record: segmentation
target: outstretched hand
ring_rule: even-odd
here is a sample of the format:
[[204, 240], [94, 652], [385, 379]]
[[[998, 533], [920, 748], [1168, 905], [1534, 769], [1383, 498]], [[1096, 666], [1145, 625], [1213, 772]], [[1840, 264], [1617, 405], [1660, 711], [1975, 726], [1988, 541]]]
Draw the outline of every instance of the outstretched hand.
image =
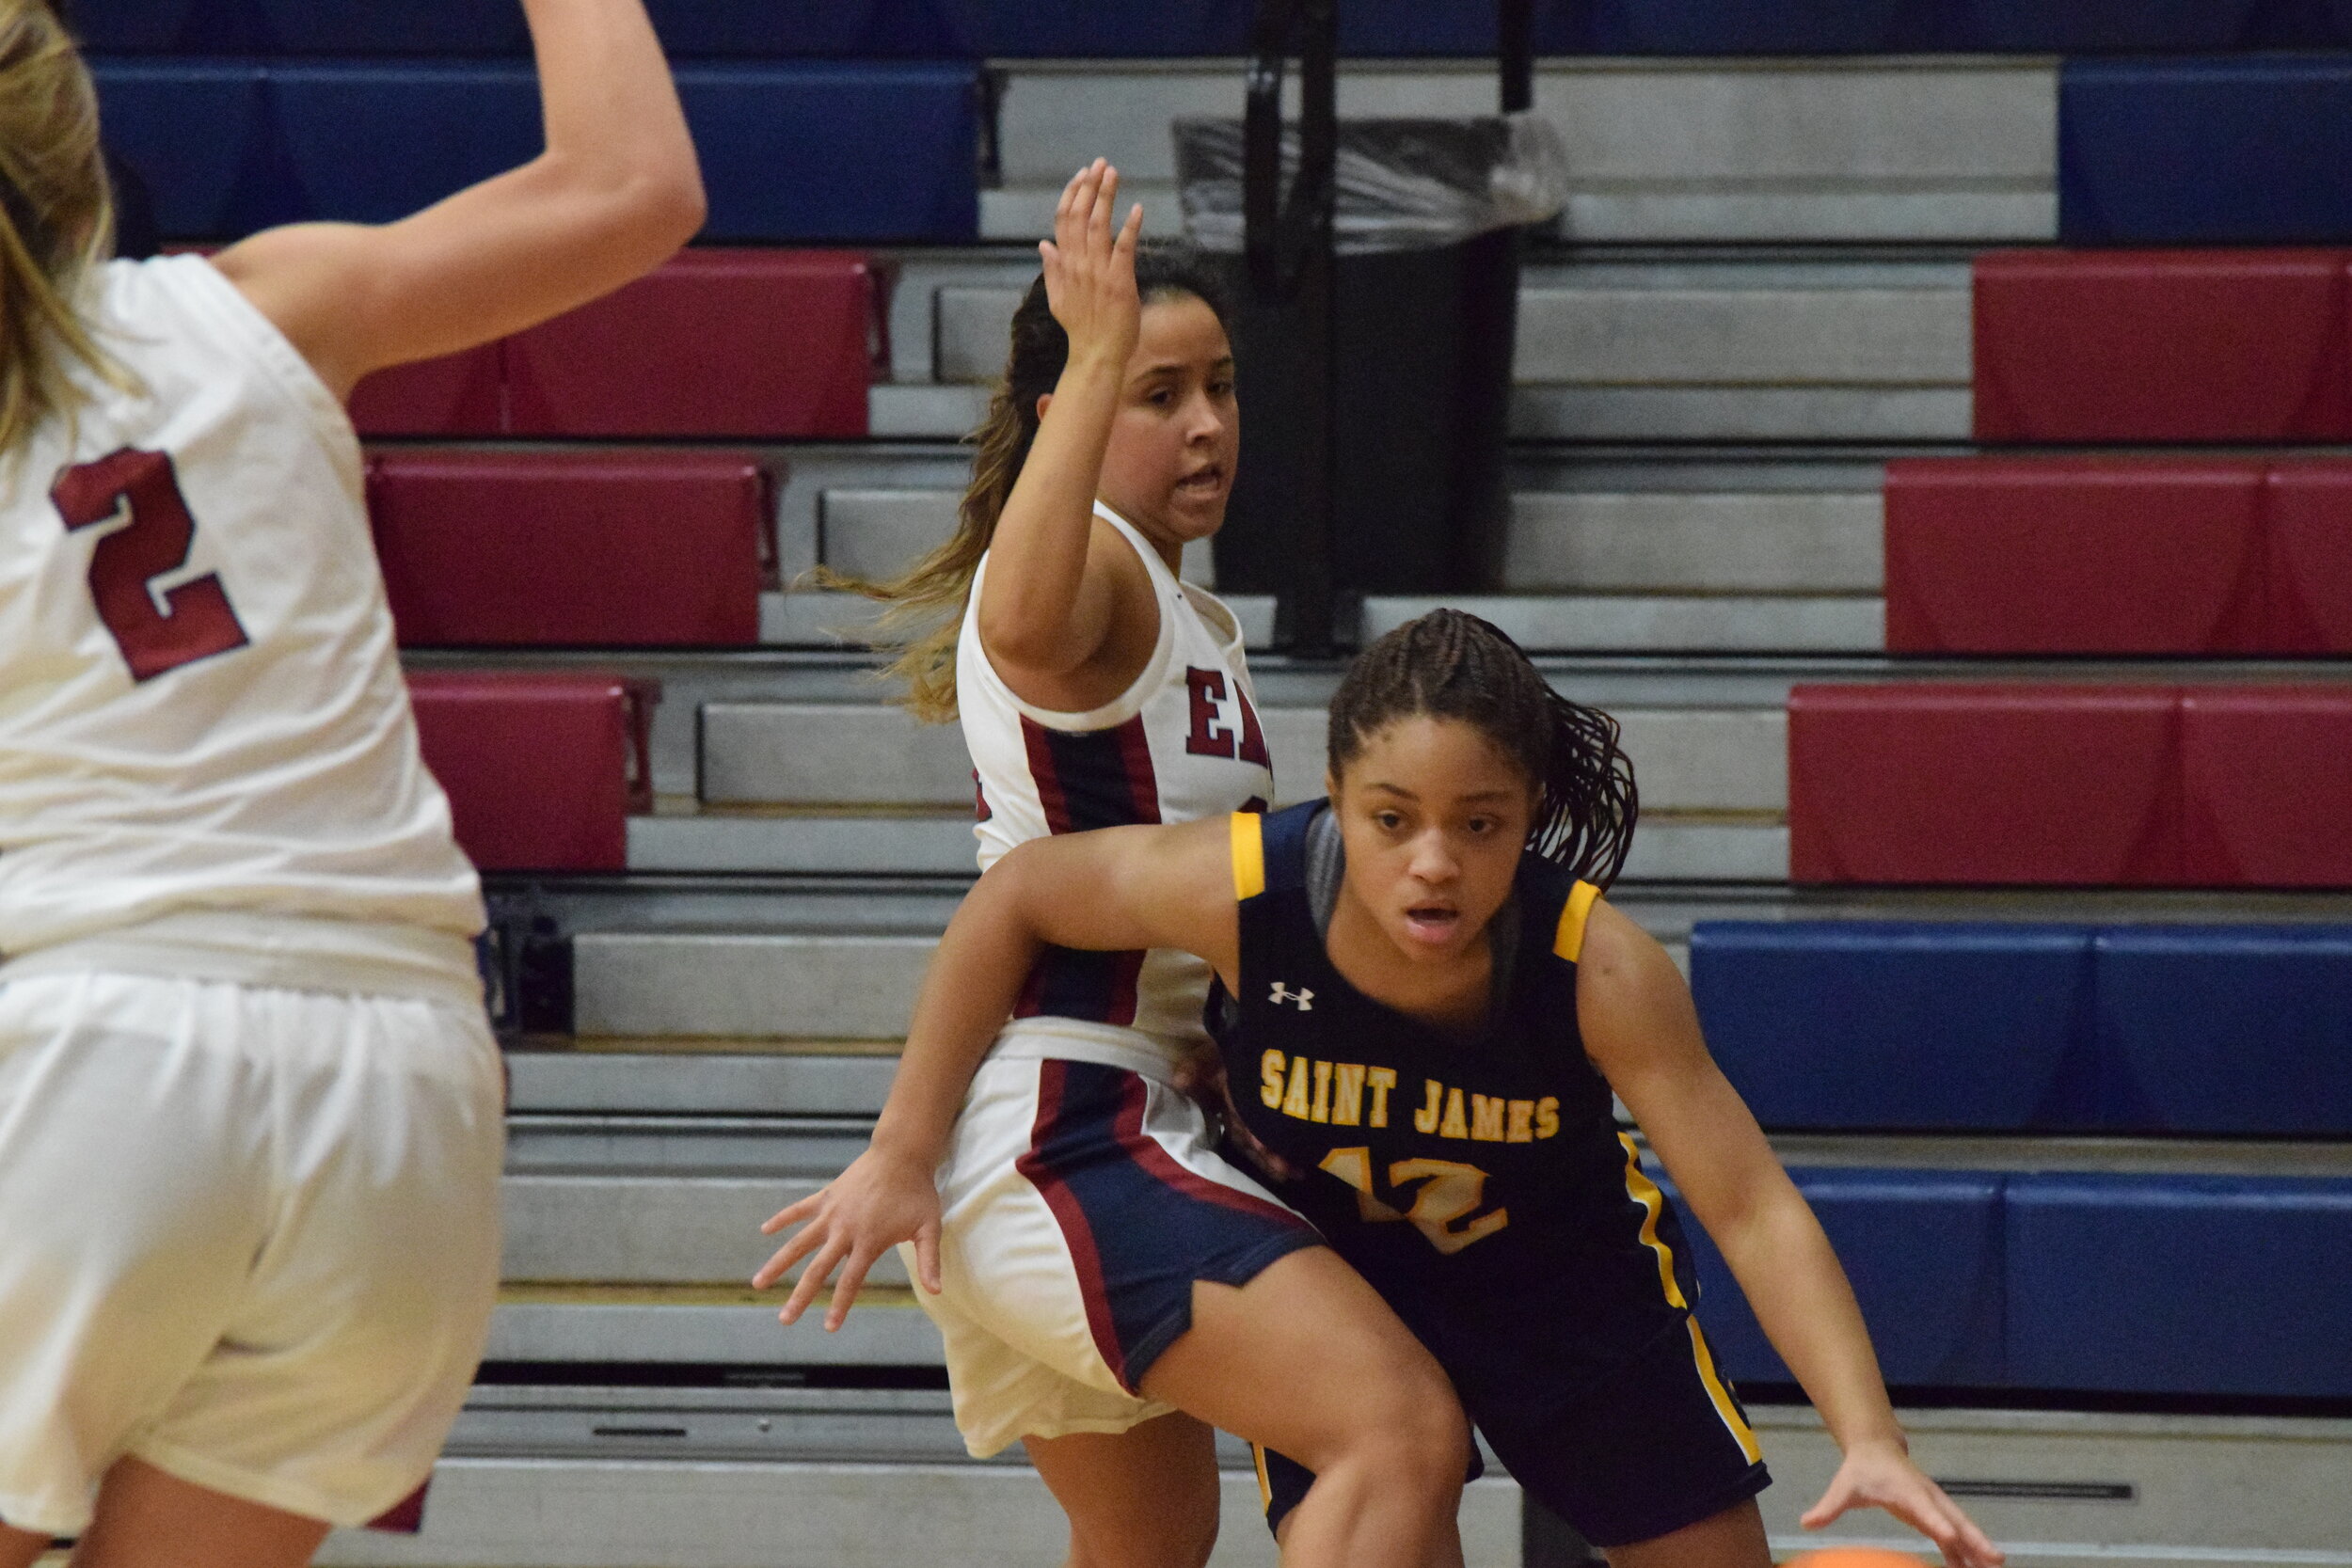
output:
[[1939, 1548], [1948, 1568], [2000, 1568], [2006, 1557], [1931, 1479], [1920, 1471], [1898, 1444], [1858, 1444], [1849, 1451], [1822, 1497], [1799, 1521], [1807, 1529], [1823, 1528], [1853, 1508], [1879, 1507], [1929, 1538]]
[[1053, 315], [1069, 335], [1072, 360], [1098, 356], [1122, 371], [1140, 335], [1141, 308], [1136, 281], [1135, 259], [1143, 210], [1136, 204], [1114, 234], [1112, 225], [1120, 176], [1115, 167], [1100, 158], [1071, 179], [1057, 206], [1054, 239], [1040, 244], [1048, 300]]
[[769, 1236], [795, 1224], [803, 1226], [752, 1278], [755, 1289], [768, 1290], [803, 1259], [809, 1259], [778, 1318], [787, 1325], [796, 1323], [837, 1267], [840, 1272], [824, 1322], [828, 1333], [840, 1328], [872, 1265], [889, 1249], [910, 1240], [915, 1246], [917, 1282], [935, 1295], [942, 1291], [939, 1253], [942, 1213], [932, 1170], [870, 1146], [832, 1183], [773, 1215], [760, 1228]]

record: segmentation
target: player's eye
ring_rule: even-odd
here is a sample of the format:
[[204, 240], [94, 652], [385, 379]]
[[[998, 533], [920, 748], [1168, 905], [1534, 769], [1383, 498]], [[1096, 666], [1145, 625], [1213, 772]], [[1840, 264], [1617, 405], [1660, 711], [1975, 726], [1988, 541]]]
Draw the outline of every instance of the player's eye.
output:
[[1404, 819], [1400, 814], [1393, 811], [1381, 811], [1374, 814], [1374, 823], [1384, 832], [1392, 833], [1399, 831], [1404, 825]]
[[1472, 817], [1467, 825], [1469, 831], [1472, 835], [1483, 836], [1489, 834], [1499, 827], [1499, 823], [1493, 817]]

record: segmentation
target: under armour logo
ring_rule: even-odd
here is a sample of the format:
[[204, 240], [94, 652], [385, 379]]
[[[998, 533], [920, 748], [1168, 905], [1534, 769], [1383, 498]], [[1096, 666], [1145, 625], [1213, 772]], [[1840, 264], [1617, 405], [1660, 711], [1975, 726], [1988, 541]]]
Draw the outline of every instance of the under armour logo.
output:
[[1307, 988], [1295, 991], [1290, 990], [1284, 983], [1279, 981], [1272, 984], [1269, 1000], [1271, 1004], [1279, 1006], [1288, 1002], [1295, 1002], [1302, 1012], [1311, 1010], [1314, 992]]

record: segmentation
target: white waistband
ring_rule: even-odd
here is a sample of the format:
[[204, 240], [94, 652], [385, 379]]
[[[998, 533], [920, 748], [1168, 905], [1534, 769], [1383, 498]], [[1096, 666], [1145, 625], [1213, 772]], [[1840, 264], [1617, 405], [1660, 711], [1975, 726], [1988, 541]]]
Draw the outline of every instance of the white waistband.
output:
[[1178, 1068], [1191, 1054], [1191, 1044], [1118, 1026], [1054, 1016], [1011, 1021], [1000, 1033], [990, 1053], [990, 1060], [1069, 1059], [1122, 1069], [1162, 1084], [1172, 1084]]
[[416, 997], [479, 1008], [485, 1000], [473, 945], [461, 936], [415, 927], [228, 911], [193, 911], [12, 955], [0, 967], [0, 980], [99, 971], [222, 981], [274, 989]]

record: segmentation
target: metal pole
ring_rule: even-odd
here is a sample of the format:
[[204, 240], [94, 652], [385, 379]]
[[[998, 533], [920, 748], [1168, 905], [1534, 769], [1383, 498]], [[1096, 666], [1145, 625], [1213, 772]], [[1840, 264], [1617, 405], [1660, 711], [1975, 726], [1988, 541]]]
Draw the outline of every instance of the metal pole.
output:
[[[1277, 593], [1277, 643], [1303, 657], [1326, 657], [1336, 651], [1335, 575], [1336, 442], [1334, 438], [1337, 344], [1335, 259], [1337, 0], [1261, 0], [1254, 26], [1245, 139], [1245, 245], [1250, 287], [1260, 302], [1290, 311], [1301, 325], [1298, 393], [1309, 413], [1298, 437], [1297, 462], [1306, 481], [1288, 526], [1288, 571]], [[1286, 62], [1295, 51], [1301, 62], [1301, 116], [1298, 162], [1286, 198], [1280, 189], [1281, 89]]]

